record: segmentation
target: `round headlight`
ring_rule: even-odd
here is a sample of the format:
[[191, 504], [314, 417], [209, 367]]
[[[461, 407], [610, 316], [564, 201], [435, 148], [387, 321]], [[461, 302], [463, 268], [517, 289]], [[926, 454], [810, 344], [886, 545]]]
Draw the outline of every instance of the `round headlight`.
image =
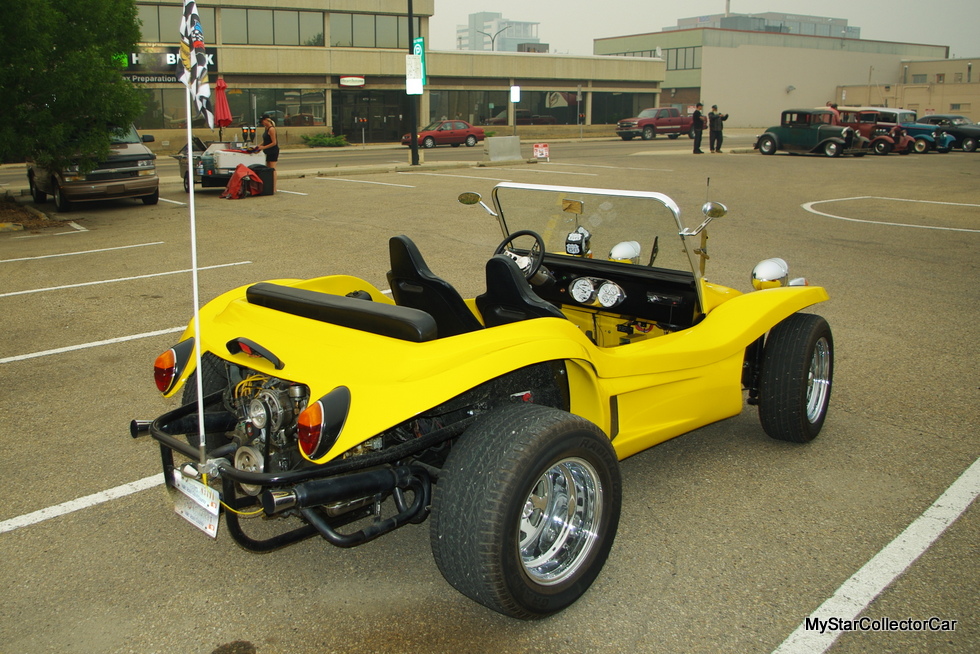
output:
[[783, 259], [777, 258], [772, 258], [760, 262], [753, 268], [751, 279], [753, 287], [757, 290], [761, 290], [771, 288], [776, 288], [788, 285], [788, 265]]

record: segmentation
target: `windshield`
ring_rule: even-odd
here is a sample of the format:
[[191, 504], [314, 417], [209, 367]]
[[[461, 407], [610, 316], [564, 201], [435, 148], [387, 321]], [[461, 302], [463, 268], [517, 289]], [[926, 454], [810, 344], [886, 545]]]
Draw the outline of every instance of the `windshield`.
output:
[[437, 120], [424, 127], [420, 131], [434, 131], [438, 130], [441, 125], [443, 121]]
[[547, 253], [619, 261], [627, 265], [634, 263], [690, 273], [696, 272], [693, 260], [684, 238], [677, 205], [666, 195], [650, 192], [502, 183], [493, 188], [493, 199], [505, 237], [518, 230], [533, 230], [543, 237]]
[[132, 124], [124, 128], [112, 128], [110, 131], [110, 136], [112, 144], [130, 144], [141, 143], [141, 140], [134, 126]]

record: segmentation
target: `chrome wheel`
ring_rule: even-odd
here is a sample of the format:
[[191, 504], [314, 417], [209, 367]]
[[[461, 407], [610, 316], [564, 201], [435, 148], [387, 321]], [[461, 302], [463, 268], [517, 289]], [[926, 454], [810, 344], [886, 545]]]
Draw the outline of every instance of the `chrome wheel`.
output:
[[826, 405], [831, 383], [831, 348], [827, 338], [820, 338], [815, 345], [809, 369], [806, 408], [807, 418], [810, 423], [815, 423], [822, 418], [826, 410]]
[[595, 468], [584, 459], [573, 458], [560, 461], [544, 472], [535, 484], [527, 498], [520, 520], [520, 557], [525, 570], [537, 583], [544, 585], [556, 584], [575, 574], [589, 555], [598, 538], [598, 528], [602, 515], [602, 486]]

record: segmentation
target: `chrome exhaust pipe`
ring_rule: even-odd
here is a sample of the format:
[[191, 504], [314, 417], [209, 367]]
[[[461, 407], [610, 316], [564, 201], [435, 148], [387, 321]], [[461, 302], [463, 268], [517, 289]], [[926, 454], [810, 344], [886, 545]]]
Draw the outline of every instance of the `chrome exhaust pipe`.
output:
[[130, 436], [135, 439], [148, 434], [153, 421], [143, 420], [132, 420], [130, 424]]

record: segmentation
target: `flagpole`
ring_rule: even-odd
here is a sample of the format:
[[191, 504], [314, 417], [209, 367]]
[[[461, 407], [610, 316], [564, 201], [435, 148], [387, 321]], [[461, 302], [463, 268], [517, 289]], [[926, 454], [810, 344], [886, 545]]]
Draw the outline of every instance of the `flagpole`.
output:
[[192, 90], [188, 88], [185, 95], [186, 113], [186, 130], [188, 161], [189, 191], [189, 205], [193, 310], [195, 348], [196, 380], [196, 391], [198, 399], [198, 420], [199, 456], [203, 474], [203, 467], [206, 462], [206, 452], [204, 412], [203, 379], [201, 345], [202, 347], [199, 309], [200, 303], [199, 290], [196, 222], [196, 214], [192, 133]]

